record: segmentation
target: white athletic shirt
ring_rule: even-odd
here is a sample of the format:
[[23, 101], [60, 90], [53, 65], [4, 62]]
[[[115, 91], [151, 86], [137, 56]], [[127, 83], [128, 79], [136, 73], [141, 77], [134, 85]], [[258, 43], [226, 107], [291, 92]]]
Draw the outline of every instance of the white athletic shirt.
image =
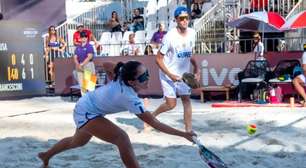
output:
[[[162, 41], [162, 43], [160, 51], [164, 56], [163, 61], [168, 70], [172, 73], [181, 77], [183, 73], [191, 71], [190, 70], [190, 59], [192, 55], [192, 50], [195, 45], [195, 36], [196, 34], [194, 30], [195, 29], [187, 28], [187, 35], [183, 37], [178, 32], [177, 28], [172, 28], [165, 36]], [[161, 78], [166, 76], [160, 69], [160, 74]]]
[[304, 51], [302, 57], [302, 64], [306, 64], [306, 51]]
[[124, 82], [118, 81], [112, 81], [108, 84], [97, 89], [91, 92], [86, 93], [83, 97], [81, 97], [76, 106], [81, 107], [75, 109], [83, 109], [82, 111], [78, 111], [77, 113], [86, 115], [91, 114], [96, 114], [104, 116], [104, 115], [109, 114], [116, 113], [124, 111], [130, 111], [131, 113], [138, 114], [145, 113], [143, 112], [148, 111], [144, 108], [144, 104], [142, 100], [138, 96], [134, 89], [130, 87], [125, 85]]
[[264, 51], [264, 46], [262, 42], [261, 41], [259, 42], [258, 43], [255, 47], [254, 50], [256, 57], [257, 58], [263, 57]]

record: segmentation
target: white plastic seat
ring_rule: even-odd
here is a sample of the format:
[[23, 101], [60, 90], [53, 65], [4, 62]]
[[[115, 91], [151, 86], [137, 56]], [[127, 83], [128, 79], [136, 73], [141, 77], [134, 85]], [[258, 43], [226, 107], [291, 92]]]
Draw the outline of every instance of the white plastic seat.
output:
[[135, 34], [135, 42], [138, 43], [145, 43], [145, 31], [141, 30], [143, 31], [136, 31]]
[[100, 38], [99, 42], [102, 44], [109, 44], [109, 43], [111, 39], [111, 32], [103, 32]]
[[122, 32], [113, 32], [111, 36], [112, 42], [119, 43], [121, 43], [123, 36], [122, 37]]
[[100, 45], [101, 44], [103, 49], [102, 50], [101, 55], [104, 56], [108, 56], [110, 51], [110, 46], [111, 36], [111, 32], [103, 32], [99, 41]]

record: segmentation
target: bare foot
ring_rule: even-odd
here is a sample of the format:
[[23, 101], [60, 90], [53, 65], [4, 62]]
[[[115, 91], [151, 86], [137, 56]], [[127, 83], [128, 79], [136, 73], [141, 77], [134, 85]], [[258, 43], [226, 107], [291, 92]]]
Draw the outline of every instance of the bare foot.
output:
[[38, 157], [42, 160], [43, 164], [43, 168], [48, 168], [48, 165], [49, 159], [46, 155], [46, 152], [40, 152], [38, 155]]
[[145, 122], [144, 123], [144, 132], [147, 133], [152, 131], [153, 129], [150, 125]]

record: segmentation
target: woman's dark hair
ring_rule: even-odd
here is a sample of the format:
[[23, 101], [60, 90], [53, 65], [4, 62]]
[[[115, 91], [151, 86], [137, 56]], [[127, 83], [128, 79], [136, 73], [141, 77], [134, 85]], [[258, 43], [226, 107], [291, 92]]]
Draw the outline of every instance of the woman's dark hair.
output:
[[137, 68], [141, 65], [143, 65], [140, 62], [136, 61], [129, 61], [125, 63], [119, 62], [114, 69], [115, 74], [114, 81], [121, 80], [126, 84], [124, 85], [130, 86], [128, 82], [128, 81], [133, 80], [135, 80], [135, 76], [137, 75]]
[[117, 14], [116, 15], [115, 19], [118, 23], [119, 21], [118, 13], [116, 11], [112, 11], [111, 16], [112, 14], [111, 18], [113, 15], [113, 14]]
[[144, 55], [153, 55], [153, 49], [151, 45], [147, 45], [144, 52]]
[[[48, 42], [49, 42], [51, 38], [51, 29], [55, 29], [55, 27], [56, 26], [53, 25], [49, 26], [48, 31], [48, 35], [49, 33], [48, 40], [47, 38]], [[57, 34], [56, 29], [54, 34], [56, 38], [56, 42], [57, 40]]]

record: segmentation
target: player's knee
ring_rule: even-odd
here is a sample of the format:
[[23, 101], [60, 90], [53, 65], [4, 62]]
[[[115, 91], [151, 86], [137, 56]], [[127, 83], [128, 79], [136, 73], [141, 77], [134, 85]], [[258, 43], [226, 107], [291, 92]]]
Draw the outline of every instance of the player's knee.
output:
[[129, 138], [126, 132], [122, 130], [120, 130], [116, 137], [114, 141], [114, 144], [118, 146], [122, 145], [126, 145], [124, 144], [129, 143]]
[[176, 102], [167, 102], [167, 106], [170, 111], [172, 109], [175, 108], [176, 104]]
[[301, 82], [299, 78], [297, 77], [295, 78], [294, 78], [292, 82], [294, 86], [300, 85]]

